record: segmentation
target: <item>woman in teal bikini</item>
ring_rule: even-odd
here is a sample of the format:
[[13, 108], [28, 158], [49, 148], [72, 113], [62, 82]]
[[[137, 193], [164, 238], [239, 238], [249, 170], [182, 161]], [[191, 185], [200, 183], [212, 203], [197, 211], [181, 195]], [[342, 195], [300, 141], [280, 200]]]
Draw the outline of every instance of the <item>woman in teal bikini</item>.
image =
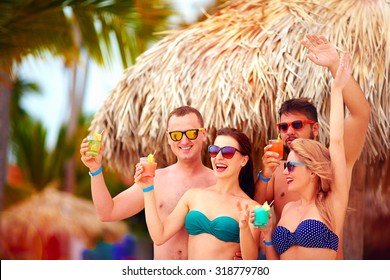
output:
[[272, 223], [263, 231], [265, 238], [267, 259], [336, 259], [339, 240], [343, 230], [349, 194], [348, 174], [352, 172], [346, 165], [344, 149], [344, 129], [343, 124], [344, 114], [342, 90], [350, 78], [350, 66], [347, 52], [342, 57], [339, 67], [331, 88], [330, 98], [330, 144], [328, 149], [317, 141], [308, 139], [295, 139], [291, 145], [291, 151], [288, 156], [288, 160], [285, 164], [283, 173], [286, 177], [289, 191], [294, 191], [300, 194], [300, 199], [289, 203], [284, 207], [278, 224], [273, 232]]
[[[142, 177], [143, 168], [141, 164], [137, 164], [134, 178], [137, 185], [143, 189], [144, 195], [146, 220], [150, 235], [154, 243], [158, 245], [162, 244], [168, 240], [184, 226], [189, 234], [188, 243], [188, 258], [193, 260], [200, 259], [218, 260], [231, 259], [240, 251], [243, 259], [258, 259], [258, 247], [260, 236], [260, 231], [254, 228], [248, 221], [250, 209], [254, 208], [257, 202], [252, 199], [254, 191], [253, 166], [251, 155], [252, 150], [250, 142], [247, 136], [238, 130], [230, 128], [225, 128], [218, 130], [214, 144], [208, 147], [214, 172], [217, 178], [217, 183], [207, 188], [189, 189], [180, 200], [175, 208], [165, 220], [161, 221], [157, 213], [153, 185], [153, 178], [147, 177]], [[179, 138], [176, 131], [172, 137], [172, 132], [167, 132], [173, 141], [186, 137], [185, 133], [179, 132]], [[187, 182], [172, 182], [172, 184], [184, 184]]]

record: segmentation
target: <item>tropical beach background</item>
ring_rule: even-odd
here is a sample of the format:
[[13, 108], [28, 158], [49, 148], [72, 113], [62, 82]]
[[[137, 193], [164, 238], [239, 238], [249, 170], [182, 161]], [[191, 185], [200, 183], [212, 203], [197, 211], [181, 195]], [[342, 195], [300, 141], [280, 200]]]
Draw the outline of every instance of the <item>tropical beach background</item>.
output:
[[[103, 223], [98, 220], [91, 200], [90, 179], [80, 160], [78, 149], [82, 139], [92, 131], [105, 129], [106, 165], [105, 176], [113, 196], [132, 184], [132, 169], [140, 154], [147, 154], [150, 147], [158, 147], [157, 157], [159, 166], [165, 166], [174, 160], [163, 138], [165, 118], [174, 107], [184, 104], [195, 106], [203, 113], [212, 141], [215, 128], [231, 125], [247, 131], [254, 143], [256, 156], [260, 158], [266, 139], [275, 135], [276, 112], [281, 102], [293, 96], [307, 96], [317, 101], [322, 128], [321, 141], [327, 143], [327, 92], [330, 80], [329, 73], [311, 67], [298, 43], [305, 33], [321, 32], [338, 45], [346, 46], [353, 56], [354, 75], [363, 89], [373, 109], [370, 125], [362, 155], [355, 167], [350, 200], [350, 207], [345, 228], [345, 253], [347, 259], [390, 259], [390, 124], [389, 78], [390, 54], [390, 4], [386, 1], [306, 1], [304, 5], [293, 1], [165, 1], [161, 0], [139, 1], [59, 1], [55, 4], [45, 1], [20, 1], [1, 5], [0, 58], [1, 130], [8, 129], [6, 113], [10, 113], [8, 142], [1, 136], [0, 145], [3, 149], [1, 174], [0, 259], [152, 259], [152, 247], [142, 212], [136, 216], [119, 222]], [[205, 154], [205, 163], [210, 164]]]

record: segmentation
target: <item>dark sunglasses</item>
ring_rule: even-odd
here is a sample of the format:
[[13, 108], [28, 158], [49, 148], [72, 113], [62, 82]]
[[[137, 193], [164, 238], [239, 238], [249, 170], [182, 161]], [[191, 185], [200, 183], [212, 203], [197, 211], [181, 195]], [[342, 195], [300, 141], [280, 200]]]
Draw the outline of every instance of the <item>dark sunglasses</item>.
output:
[[226, 146], [221, 148], [215, 145], [211, 145], [208, 147], [208, 151], [211, 157], [216, 157], [221, 150], [221, 152], [223, 157], [227, 159], [232, 159], [236, 151], [241, 153], [242, 155], [242, 152], [235, 148], [230, 146]]
[[311, 120], [295, 120], [297, 121], [290, 122], [286, 122], [278, 123], [276, 124], [279, 130], [279, 131], [286, 132], [291, 125], [294, 129], [301, 129], [305, 123], [314, 124], [315, 122]]
[[171, 140], [176, 142], [181, 140], [183, 137], [183, 135], [184, 133], [189, 140], [194, 140], [198, 137], [199, 131], [201, 131], [205, 128], [200, 128], [198, 129], [192, 129], [184, 131], [174, 131], [168, 132], [170, 136]]
[[290, 161], [286, 162], [284, 162], [284, 169], [288, 168], [287, 169], [289, 173], [290, 173], [294, 171], [294, 168], [296, 165], [301, 166], [305, 166], [305, 164], [300, 162]]

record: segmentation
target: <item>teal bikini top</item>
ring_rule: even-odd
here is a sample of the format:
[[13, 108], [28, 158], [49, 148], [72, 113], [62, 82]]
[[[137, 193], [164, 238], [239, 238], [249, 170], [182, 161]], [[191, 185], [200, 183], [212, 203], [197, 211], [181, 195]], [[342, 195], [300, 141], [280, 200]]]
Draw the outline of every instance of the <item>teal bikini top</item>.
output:
[[233, 242], [240, 243], [239, 234], [239, 226], [238, 222], [234, 219], [228, 216], [221, 216], [214, 219], [210, 220], [201, 212], [196, 210], [192, 210], [186, 215], [185, 222], [185, 227], [189, 235], [197, 235], [202, 233], [206, 233], [210, 234], [223, 241], [228, 242]]

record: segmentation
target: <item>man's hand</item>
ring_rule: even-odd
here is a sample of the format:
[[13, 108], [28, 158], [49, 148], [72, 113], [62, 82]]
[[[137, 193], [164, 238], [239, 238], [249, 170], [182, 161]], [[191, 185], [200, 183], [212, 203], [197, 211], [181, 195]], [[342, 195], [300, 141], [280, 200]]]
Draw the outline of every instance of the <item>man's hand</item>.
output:
[[271, 149], [272, 145], [268, 145], [264, 147], [264, 153], [262, 157], [262, 176], [266, 178], [270, 178], [274, 172], [277, 167], [279, 166], [281, 161], [279, 157], [279, 154], [268, 150]]
[[306, 55], [311, 61], [320, 66], [328, 67], [330, 69], [337, 70], [340, 60], [339, 55], [335, 46], [331, 43], [323, 36], [318, 36], [314, 34], [309, 34], [305, 36], [309, 41], [303, 41], [300, 43], [310, 51], [310, 53]]

